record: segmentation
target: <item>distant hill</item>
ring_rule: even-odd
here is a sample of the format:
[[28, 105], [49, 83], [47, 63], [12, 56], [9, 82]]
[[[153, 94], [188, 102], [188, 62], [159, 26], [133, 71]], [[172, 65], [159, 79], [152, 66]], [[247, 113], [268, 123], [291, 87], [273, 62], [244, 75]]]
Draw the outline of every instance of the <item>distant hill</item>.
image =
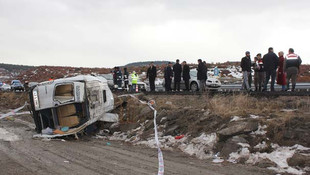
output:
[[15, 70], [22, 71], [27, 70], [35, 68], [35, 66], [18, 65], [10, 64], [0, 63], [0, 68], [4, 69], [10, 72], [17, 71]]
[[136, 62], [130, 63], [124, 66], [127, 67], [140, 67], [147, 66], [152, 62], [155, 64], [153, 65], [161, 65], [166, 64], [170, 61], [146, 61], [144, 62]]

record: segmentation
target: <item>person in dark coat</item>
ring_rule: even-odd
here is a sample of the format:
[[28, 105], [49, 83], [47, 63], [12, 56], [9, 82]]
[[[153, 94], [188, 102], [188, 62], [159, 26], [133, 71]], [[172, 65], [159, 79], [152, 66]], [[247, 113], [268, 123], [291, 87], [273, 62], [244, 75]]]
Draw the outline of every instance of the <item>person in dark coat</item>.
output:
[[267, 91], [267, 86], [270, 78], [271, 76], [271, 83], [270, 90], [273, 91], [274, 91], [274, 87], [276, 75], [276, 70], [278, 66], [278, 57], [274, 52], [273, 48], [271, 46], [268, 50], [268, 53], [264, 55], [263, 60], [264, 67], [266, 74], [266, 78], [263, 91]]
[[112, 73], [113, 75], [113, 80], [114, 88], [117, 84], [117, 67], [114, 67], [114, 69]]
[[246, 56], [241, 59], [241, 65], [243, 76], [243, 81], [241, 89], [245, 89], [245, 90], [249, 91], [251, 90], [249, 84], [249, 76], [251, 73], [251, 63], [250, 52], [248, 51], [245, 52]]
[[147, 71], [147, 78], [149, 78], [150, 87], [150, 91], [153, 91], [151, 92], [155, 91], [155, 80], [157, 76], [157, 72], [156, 65], [155, 67], [152, 61], [150, 64], [150, 66]]
[[174, 77], [174, 91], [180, 91], [180, 84], [181, 80], [182, 68], [181, 64], [179, 62], [179, 58], [178, 60], [177, 58], [176, 63], [173, 67]]
[[122, 88], [122, 73], [119, 67], [117, 67], [116, 70], [116, 76], [118, 89], [119, 90], [123, 89]]
[[286, 87], [286, 74], [284, 70], [285, 60], [283, 54], [284, 56], [284, 52], [282, 51], [278, 53], [279, 59], [278, 69], [277, 74], [277, 84], [281, 85], [282, 87], [282, 91], [285, 91]]
[[123, 78], [124, 82], [124, 87], [128, 92], [129, 88], [128, 90], [129, 77], [129, 74], [126, 67], [124, 69], [124, 74]]
[[295, 91], [296, 81], [300, 68], [302, 61], [299, 55], [295, 54], [293, 48], [291, 48], [289, 49], [289, 53], [285, 58], [285, 62], [284, 60], [285, 65], [284, 66], [287, 77], [286, 76], [287, 85], [287, 89], [285, 90], [289, 90], [290, 86], [289, 84], [291, 79], [292, 83], [292, 91]]
[[183, 64], [183, 69], [182, 74], [183, 80], [185, 83], [185, 87], [186, 89], [184, 90], [188, 91], [190, 90], [189, 87], [189, 81], [191, 77], [190, 76], [190, 69], [186, 62], [187, 61], [183, 61], [182, 66]]
[[205, 91], [206, 82], [207, 78], [207, 70], [206, 66], [202, 61], [200, 58], [198, 61], [197, 76], [198, 81], [199, 79], [200, 91]]
[[170, 61], [165, 69], [164, 73], [165, 83], [165, 89], [167, 92], [171, 91], [171, 83], [173, 76], [172, 64]]

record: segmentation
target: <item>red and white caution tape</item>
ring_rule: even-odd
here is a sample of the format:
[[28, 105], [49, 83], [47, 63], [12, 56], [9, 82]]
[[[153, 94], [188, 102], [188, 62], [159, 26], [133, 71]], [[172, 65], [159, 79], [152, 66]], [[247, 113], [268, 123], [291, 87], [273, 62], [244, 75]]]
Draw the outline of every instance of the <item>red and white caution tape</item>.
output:
[[[154, 125], [155, 135], [155, 139], [158, 151], [158, 161], [159, 165], [158, 170], [158, 175], [164, 175], [164, 163], [163, 156], [162, 152], [160, 148], [160, 143], [158, 138], [158, 134], [156, 121], [157, 111], [153, 106], [153, 105], [155, 102], [156, 101], [152, 101], [148, 102], [149, 103], [139, 100], [136, 96], [132, 95], [129, 95], [131, 97], [138, 100], [140, 103], [148, 105], [154, 112]], [[123, 96], [119, 96], [119, 97], [126, 96], [128, 95], [122, 95]]]

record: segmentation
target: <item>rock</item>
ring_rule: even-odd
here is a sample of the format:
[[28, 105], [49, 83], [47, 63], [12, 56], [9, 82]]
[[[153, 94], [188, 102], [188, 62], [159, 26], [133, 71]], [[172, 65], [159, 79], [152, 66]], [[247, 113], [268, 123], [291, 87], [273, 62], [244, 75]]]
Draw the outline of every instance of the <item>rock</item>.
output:
[[248, 143], [248, 141], [242, 137], [238, 136], [235, 136], [231, 138], [231, 142], [238, 143]]
[[160, 124], [164, 124], [167, 120], [167, 117], [163, 117], [162, 119], [161, 117]]
[[168, 101], [164, 104], [168, 105], [172, 105], [172, 102], [170, 101]]
[[260, 161], [255, 164], [257, 166], [261, 168], [276, 167], [277, 165], [277, 164], [268, 159], [264, 159]]
[[141, 125], [138, 123], [121, 123], [123, 124], [119, 124], [119, 130], [123, 132], [129, 131], [130, 130], [135, 129]]
[[179, 134], [174, 130], [176, 130], [180, 127], [178, 125], [174, 125], [170, 127], [168, 127], [170, 128], [166, 130], [164, 135], [172, 135], [173, 136]]
[[210, 111], [208, 110], [202, 114], [205, 116], [208, 116], [210, 113]]
[[258, 129], [258, 122], [256, 121], [236, 121], [238, 122], [233, 122], [231, 123], [225, 128], [217, 132], [220, 138], [220, 140], [224, 140], [228, 137], [245, 133], [248, 133], [254, 131]]
[[235, 136], [227, 140], [223, 146], [222, 150], [220, 152], [220, 156], [226, 158], [228, 158], [230, 153], [235, 152], [236, 152], [241, 148], [243, 147], [237, 143], [249, 143], [245, 139], [239, 136]]
[[177, 118], [177, 116], [175, 115], [171, 115], [167, 116], [167, 118], [168, 121], [176, 120]]
[[288, 161], [288, 165], [291, 166], [295, 167], [298, 166], [303, 168], [308, 167], [310, 167], [310, 157], [308, 156], [303, 155], [298, 153], [297, 153], [292, 156], [294, 157], [289, 158]]
[[147, 106], [143, 108], [142, 109], [139, 115], [139, 118], [141, 118], [145, 116], [146, 116], [146, 119], [151, 120], [149, 119], [153, 119], [154, 116], [153, 113], [152, 109], [151, 109]]
[[150, 130], [148, 129], [153, 129], [154, 128], [154, 124], [153, 120], [151, 120], [147, 122], [145, 126], [145, 131]]

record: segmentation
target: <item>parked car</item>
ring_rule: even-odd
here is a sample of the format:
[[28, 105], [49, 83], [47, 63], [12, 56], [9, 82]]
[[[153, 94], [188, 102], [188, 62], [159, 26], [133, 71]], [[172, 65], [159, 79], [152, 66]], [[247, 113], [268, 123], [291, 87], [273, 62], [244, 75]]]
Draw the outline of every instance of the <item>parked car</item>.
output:
[[114, 87], [113, 74], [111, 73], [107, 74], [103, 74], [99, 75], [101, 76], [107, 80], [108, 85], [110, 88], [111, 89], [115, 88]]
[[[191, 69], [190, 72], [191, 77], [190, 82], [190, 89], [193, 91], [198, 91], [199, 89], [199, 81], [197, 79], [197, 70], [195, 69]], [[211, 77], [209, 76], [206, 82], [206, 85], [207, 89], [214, 90], [218, 90], [221, 86], [221, 82], [217, 78]]]
[[0, 88], [1, 91], [10, 91], [11, 90], [11, 86], [9, 84], [5, 84], [5, 82]]
[[11, 83], [11, 90], [14, 91], [19, 90], [20, 91], [24, 91], [25, 89], [23, 85], [20, 81], [21, 80], [12, 80]]
[[[118, 116], [108, 113], [114, 109], [114, 99], [111, 91], [107, 84], [107, 80], [101, 77], [97, 77], [88, 75], [82, 75], [74, 77], [66, 78], [43, 82], [31, 88], [29, 93], [30, 101], [34, 122], [36, 126], [36, 130], [39, 134], [34, 137], [55, 137], [76, 134], [83, 131], [86, 127], [99, 120], [107, 122], [118, 122]], [[50, 130], [54, 131], [59, 128], [63, 128], [65, 127], [70, 129], [65, 132], [47, 134]]]
[[[190, 88], [191, 91], [199, 91], [200, 84], [198, 80], [197, 79], [197, 70], [195, 69], [191, 69], [190, 72], [191, 79], [189, 80]], [[217, 90], [221, 87], [221, 83], [220, 80], [217, 79], [212, 77], [208, 77], [207, 82], [206, 80], [206, 85], [207, 89], [213, 90]], [[180, 88], [183, 89], [185, 89], [185, 83], [182, 78], [180, 85]], [[173, 79], [171, 85], [172, 90], [174, 87], [174, 79]], [[163, 86], [165, 86], [165, 83], [163, 83]]]

